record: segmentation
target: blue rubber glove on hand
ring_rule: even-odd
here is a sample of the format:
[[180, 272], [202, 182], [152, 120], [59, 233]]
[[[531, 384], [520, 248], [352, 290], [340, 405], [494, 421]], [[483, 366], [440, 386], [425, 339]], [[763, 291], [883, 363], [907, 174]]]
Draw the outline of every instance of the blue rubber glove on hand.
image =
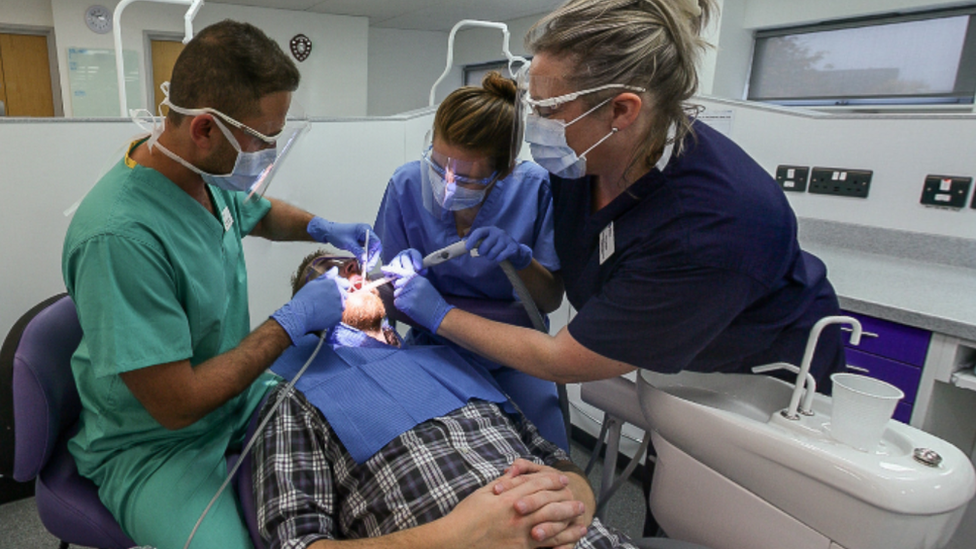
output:
[[399, 253], [385, 266], [381, 267], [382, 272], [394, 281], [394, 286], [397, 287], [397, 281], [404, 281], [416, 275], [425, 275], [427, 271], [422, 265], [423, 257], [417, 249], [408, 248]]
[[445, 316], [454, 306], [448, 304], [428, 280], [419, 275], [426, 271], [422, 269], [422, 256], [416, 250], [408, 249], [400, 253], [386, 266], [381, 269], [387, 277], [392, 279], [395, 288], [394, 295], [394, 303], [397, 308], [426, 329], [435, 334]]
[[[371, 271], [381, 257], [382, 245], [381, 240], [368, 224], [362, 223], [338, 223], [316, 216], [308, 223], [307, 232], [312, 238], [321, 243], [326, 243], [350, 252], [362, 262], [367, 272]], [[369, 249], [364, 251], [368, 234]]]
[[521, 270], [529, 266], [533, 258], [532, 250], [529, 246], [517, 242], [502, 229], [492, 226], [473, 229], [465, 240], [468, 251], [477, 246], [478, 254], [496, 263], [508, 260], [516, 270]]
[[288, 334], [293, 344], [297, 345], [301, 338], [309, 333], [332, 329], [341, 321], [345, 298], [350, 286], [349, 281], [339, 276], [338, 268], [334, 267], [324, 274], [309, 282], [299, 290], [291, 300], [270, 316], [278, 322]]

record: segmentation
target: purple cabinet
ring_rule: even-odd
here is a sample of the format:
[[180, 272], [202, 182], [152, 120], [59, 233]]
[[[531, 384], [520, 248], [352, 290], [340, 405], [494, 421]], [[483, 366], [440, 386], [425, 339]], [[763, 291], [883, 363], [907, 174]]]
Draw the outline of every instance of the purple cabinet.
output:
[[901, 389], [906, 394], [902, 402], [909, 404], [914, 403], [921, 375], [921, 369], [908, 364], [898, 362], [893, 360], [863, 352], [854, 347], [847, 347], [846, 352], [846, 359], [849, 371], [861, 374], [885, 381]]
[[868, 316], [856, 313], [844, 312], [860, 321], [864, 332], [860, 344], [856, 348], [862, 351], [916, 366], [922, 368], [931, 338], [931, 332], [926, 330]]
[[844, 313], [860, 320], [864, 333], [859, 346], [853, 346], [845, 342], [848, 371], [870, 376], [888, 382], [904, 391], [905, 397], [897, 406], [894, 416], [896, 420], [907, 423], [910, 419], [925, 359], [931, 338], [930, 331], [864, 315], [845, 311]]

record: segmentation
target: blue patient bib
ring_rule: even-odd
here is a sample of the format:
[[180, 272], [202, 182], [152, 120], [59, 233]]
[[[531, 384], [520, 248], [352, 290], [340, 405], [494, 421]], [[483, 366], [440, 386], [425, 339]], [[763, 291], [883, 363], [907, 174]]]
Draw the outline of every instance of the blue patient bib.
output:
[[[498, 388], [490, 374], [468, 363], [450, 348], [435, 346], [396, 348], [370, 340], [375, 344], [359, 347], [324, 345], [316, 358], [296, 384], [310, 402], [321, 411], [332, 428], [357, 463], [362, 464], [399, 435], [432, 418], [443, 416], [466, 405], [472, 398], [506, 405], [508, 399]], [[298, 346], [290, 348], [272, 366], [272, 371], [290, 380], [308, 359], [318, 341], [314, 336], [307, 336]]]

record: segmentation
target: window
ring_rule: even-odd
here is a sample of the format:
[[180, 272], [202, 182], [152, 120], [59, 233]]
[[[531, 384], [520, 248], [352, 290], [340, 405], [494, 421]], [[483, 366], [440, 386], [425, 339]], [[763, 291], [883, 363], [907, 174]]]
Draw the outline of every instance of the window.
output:
[[495, 62], [484, 63], [473, 65], [468, 65], [464, 66], [463, 71], [464, 76], [463, 85], [468, 86], [480, 86], [483, 78], [489, 71], [496, 71], [505, 77], [509, 77], [508, 65], [508, 61], [497, 61]]
[[976, 26], [972, 21], [976, 7], [923, 14], [891, 16], [878, 19], [842, 22], [808, 27], [757, 32], [747, 99], [789, 105], [818, 106], [845, 105], [972, 104], [976, 90]]

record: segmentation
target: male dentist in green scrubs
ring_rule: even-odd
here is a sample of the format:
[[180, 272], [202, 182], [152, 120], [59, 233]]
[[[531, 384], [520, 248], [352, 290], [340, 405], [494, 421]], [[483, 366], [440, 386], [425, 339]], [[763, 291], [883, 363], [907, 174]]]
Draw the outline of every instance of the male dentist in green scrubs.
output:
[[[83, 407], [78, 434], [68, 443], [80, 473], [98, 485], [100, 498], [134, 542], [163, 549], [182, 549], [196, 521], [226, 476], [225, 452], [242, 441], [249, 418], [277, 378], [266, 369], [290, 345], [309, 332], [329, 329], [340, 321], [346, 281], [334, 274], [310, 284], [260, 326], [250, 332], [242, 237], [250, 234], [277, 241], [304, 240], [326, 242], [363, 258], [368, 234], [370, 257], [379, 257], [379, 240], [367, 224], [334, 224], [277, 200], [254, 197], [246, 201], [247, 191], [276, 160], [276, 143], [283, 135], [292, 92], [299, 86], [300, 72], [275, 42], [250, 24], [224, 21], [202, 30], [185, 48], [175, 65], [166, 103], [170, 109], [164, 123], [147, 138], [132, 143], [123, 161], [110, 170], [84, 199], [66, 234], [62, 259], [63, 277], [77, 308], [84, 336], [71, 362]], [[193, 538], [193, 547], [252, 547], [232, 490], [224, 491]]]

